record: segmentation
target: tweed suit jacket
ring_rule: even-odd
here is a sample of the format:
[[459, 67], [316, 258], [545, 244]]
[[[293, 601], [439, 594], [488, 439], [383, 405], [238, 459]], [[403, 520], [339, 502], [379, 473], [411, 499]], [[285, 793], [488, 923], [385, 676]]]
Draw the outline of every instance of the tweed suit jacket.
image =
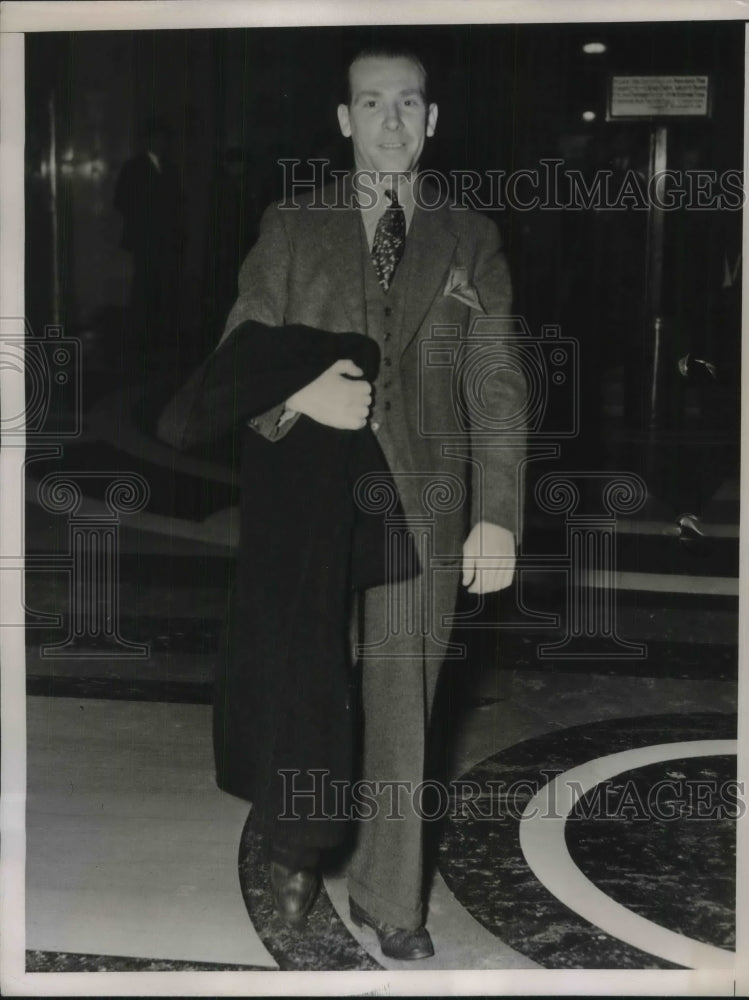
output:
[[[511, 282], [497, 227], [478, 213], [445, 205], [431, 209], [416, 205], [399, 270], [405, 268], [405, 302], [396, 332], [389, 433], [381, 442], [388, 465], [393, 472], [407, 518], [415, 524], [434, 511], [435, 497], [439, 513], [434, 519], [436, 550], [460, 563], [463, 541], [472, 524], [482, 519], [516, 531], [518, 522], [518, 472], [525, 448], [522, 421], [526, 388], [520, 366], [513, 362], [513, 345], [506, 335], [511, 307]], [[367, 333], [363, 267], [370, 265], [362, 254], [363, 224], [348, 183], [343, 192], [331, 186], [295, 199], [296, 207], [270, 206], [264, 214], [259, 239], [243, 263], [239, 277], [239, 294], [226, 323], [224, 338], [247, 319], [273, 326], [300, 324], [333, 332]], [[280, 406], [250, 421], [252, 427], [271, 442], [294, 432], [295, 418], [279, 424]], [[433, 366], [428, 357], [433, 344], [449, 363]], [[421, 204], [435, 203], [437, 192], [429, 192]], [[484, 328], [478, 337], [473, 322], [479, 318]], [[471, 362], [461, 367], [459, 357]]]

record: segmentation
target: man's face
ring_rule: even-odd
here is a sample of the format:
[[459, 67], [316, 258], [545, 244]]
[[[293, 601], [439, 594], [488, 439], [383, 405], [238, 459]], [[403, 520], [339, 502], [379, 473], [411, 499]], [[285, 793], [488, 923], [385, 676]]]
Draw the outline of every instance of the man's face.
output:
[[338, 118], [342, 134], [352, 139], [356, 169], [383, 172], [402, 172], [414, 170], [419, 162], [426, 136], [434, 135], [437, 118], [437, 104], [425, 105], [422, 74], [417, 66], [407, 58], [365, 57], [354, 62], [350, 69], [351, 103], [338, 105]]

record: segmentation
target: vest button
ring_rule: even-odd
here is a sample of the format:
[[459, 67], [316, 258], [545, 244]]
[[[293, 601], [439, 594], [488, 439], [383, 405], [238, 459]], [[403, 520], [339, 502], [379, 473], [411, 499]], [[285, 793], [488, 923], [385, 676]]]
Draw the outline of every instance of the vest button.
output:
[[390, 367], [392, 363], [390, 357], [386, 357], [383, 359], [383, 363], [386, 367]]
[[389, 411], [391, 409], [391, 405], [390, 401], [385, 401], [383, 405], [383, 407], [385, 411]]
[[391, 333], [388, 331], [386, 331], [383, 337], [384, 341], [389, 341], [391, 338]]
[[387, 379], [389, 380], [384, 381], [383, 384], [383, 388], [386, 389], [390, 388], [391, 384], [391, 380]]
[[392, 314], [392, 309], [389, 305], [384, 307], [384, 313], [386, 317], [390, 317]]

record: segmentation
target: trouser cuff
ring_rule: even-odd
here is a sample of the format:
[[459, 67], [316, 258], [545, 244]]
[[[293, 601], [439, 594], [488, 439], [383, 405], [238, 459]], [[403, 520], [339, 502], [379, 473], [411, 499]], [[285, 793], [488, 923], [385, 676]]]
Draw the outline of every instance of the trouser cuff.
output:
[[268, 854], [270, 861], [282, 864], [293, 871], [304, 869], [314, 869], [318, 866], [320, 859], [320, 852], [317, 848], [304, 845], [297, 845], [286, 843], [273, 842], [268, 844]]
[[348, 874], [347, 883], [350, 897], [377, 922], [384, 923], [405, 930], [415, 930], [423, 925], [423, 905], [420, 901], [415, 907], [405, 906], [361, 883], [352, 876]]

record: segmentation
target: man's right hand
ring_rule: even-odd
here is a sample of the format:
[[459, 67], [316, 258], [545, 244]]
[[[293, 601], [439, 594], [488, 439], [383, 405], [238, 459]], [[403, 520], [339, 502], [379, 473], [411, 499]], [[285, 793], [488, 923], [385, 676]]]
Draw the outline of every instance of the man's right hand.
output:
[[342, 430], [357, 430], [365, 427], [372, 400], [372, 388], [369, 382], [360, 378], [363, 372], [353, 361], [347, 359], [336, 362], [315, 380], [290, 397], [286, 404], [287, 411], [302, 413], [322, 424]]

